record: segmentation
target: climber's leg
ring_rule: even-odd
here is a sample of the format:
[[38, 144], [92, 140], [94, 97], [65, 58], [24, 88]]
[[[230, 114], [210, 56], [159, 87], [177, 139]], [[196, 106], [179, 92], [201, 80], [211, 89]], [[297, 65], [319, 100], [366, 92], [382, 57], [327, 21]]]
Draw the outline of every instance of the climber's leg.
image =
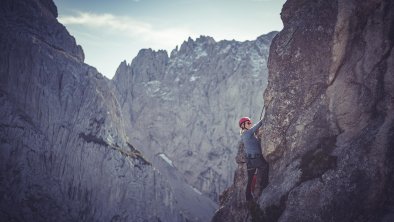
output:
[[252, 186], [253, 178], [255, 174], [256, 168], [249, 168], [251, 169], [247, 169], [248, 175], [248, 181], [246, 189], [246, 200], [248, 201], [253, 200], [252, 190]]
[[268, 183], [268, 166], [263, 166], [265, 167], [261, 167], [257, 168], [256, 173], [256, 185], [254, 190], [253, 195], [255, 198], [256, 201], [261, 195], [263, 190], [267, 187]]

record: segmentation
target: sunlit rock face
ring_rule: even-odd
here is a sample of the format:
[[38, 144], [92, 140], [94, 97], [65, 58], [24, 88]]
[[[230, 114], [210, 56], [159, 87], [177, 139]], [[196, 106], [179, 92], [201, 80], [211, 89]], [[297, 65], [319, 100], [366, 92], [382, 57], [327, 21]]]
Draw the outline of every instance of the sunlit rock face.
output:
[[128, 113], [126, 124], [131, 135], [130, 139], [139, 147], [143, 147], [142, 153], [147, 156], [153, 156], [162, 153], [166, 154], [190, 184], [213, 199], [217, 200], [219, 193], [232, 183], [234, 170], [236, 165], [233, 160], [237, 151], [234, 144], [238, 144], [239, 136], [238, 119], [243, 116], [251, 116], [256, 122], [260, 117], [263, 106], [263, 90], [267, 84], [267, 61], [270, 42], [277, 32], [273, 32], [262, 36], [253, 41], [240, 42], [234, 41], [221, 41], [217, 42], [211, 37], [202, 36], [194, 40], [190, 38], [168, 55], [166, 51], [154, 51], [150, 49], [141, 50], [136, 58], [129, 65], [125, 62], [121, 63], [113, 80], [122, 96], [120, 100], [124, 113]]
[[[175, 171], [170, 169], [162, 173], [146, 160], [132, 144], [129, 133], [126, 128], [119, 96], [111, 81], [102, 76], [96, 69], [83, 63], [84, 55], [81, 48], [63, 26], [56, 21], [57, 13], [56, 7], [51, 0], [2, 0], [0, 10], [0, 215], [1, 221], [207, 221], [212, 216], [215, 206], [209, 199], [203, 197], [179, 178], [177, 183], [169, 182], [168, 174]], [[183, 200], [189, 198], [195, 201], [186, 205]]]
[[[250, 218], [254, 218], [258, 221], [394, 221], [393, 179], [394, 153], [394, 109], [394, 56], [392, 51], [394, 38], [394, 5], [392, 1], [384, 0], [351, 1], [346, 0], [330, 1], [288, 0], [283, 7], [281, 15], [285, 27], [272, 41], [268, 66], [269, 72], [268, 85], [264, 95], [266, 111], [261, 138], [262, 152], [270, 164], [269, 184], [258, 201], [259, 209], [250, 211]], [[245, 212], [222, 202], [222, 209], [217, 213], [243, 215]], [[215, 221], [221, 221], [219, 217], [215, 216]]]

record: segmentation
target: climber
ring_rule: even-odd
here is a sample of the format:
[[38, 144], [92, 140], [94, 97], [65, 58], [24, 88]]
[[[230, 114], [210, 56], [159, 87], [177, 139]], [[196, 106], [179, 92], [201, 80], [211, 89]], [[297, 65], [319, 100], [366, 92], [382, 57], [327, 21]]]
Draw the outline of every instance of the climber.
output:
[[257, 200], [260, 196], [263, 190], [268, 184], [268, 164], [262, 155], [262, 151], [260, 143], [255, 134], [262, 125], [262, 120], [252, 127], [252, 120], [248, 117], [242, 117], [239, 121], [239, 126], [241, 129], [240, 133], [241, 135], [241, 139], [244, 145], [246, 154], [246, 158], [248, 179], [247, 183], [246, 192], [246, 200], [248, 201]]

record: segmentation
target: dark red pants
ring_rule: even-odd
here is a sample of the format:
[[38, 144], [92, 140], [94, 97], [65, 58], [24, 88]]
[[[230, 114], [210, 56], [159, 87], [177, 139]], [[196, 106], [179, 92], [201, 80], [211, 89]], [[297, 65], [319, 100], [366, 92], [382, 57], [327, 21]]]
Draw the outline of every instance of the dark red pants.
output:
[[246, 191], [246, 200], [248, 201], [253, 200], [253, 196], [252, 194], [254, 190], [255, 185], [257, 177], [256, 172], [257, 168], [252, 168], [247, 170], [248, 175], [248, 179]]

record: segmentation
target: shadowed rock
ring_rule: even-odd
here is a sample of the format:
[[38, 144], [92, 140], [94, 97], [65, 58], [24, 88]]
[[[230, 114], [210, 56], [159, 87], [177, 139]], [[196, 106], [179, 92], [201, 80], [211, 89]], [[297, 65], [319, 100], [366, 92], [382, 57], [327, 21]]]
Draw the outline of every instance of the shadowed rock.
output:
[[[0, 3], [0, 182], [0, 221], [207, 221], [213, 214], [215, 204], [207, 198], [198, 194], [182, 180], [178, 180], [177, 187], [173, 186], [163, 174], [148, 162], [132, 144], [124, 124], [124, 116], [120, 104], [119, 96], [112, 83], [93, 68], [83, 63], [84, 57], [81, 47], [76, 44], [74, 39], [56, 19], [57, 13], [56, 7], [51, 0], [5, 0]], [[181, 198], [194, 200], [192, 204], [179, 204]]]
[[[394, 221], [393, 169], [394, 91], [394, 57], [392, 49], [394, 44], [394, 4], [388, 0], [351, 1], [344, 0], [330, 1], [288, 0], [281, 11], [284, 28], [274, 39], [271, 46], [268, 66], [269, 70], [269, 81], [264, 96], [266, 112], [261, 136], [263, 153], [270, 165], [269, 185], [264, 191], [259, 201], [261, 221]], [[226, 212], [225, 214], [237, 214], [234, 212]], [[242, 209], [239, 214], [244, 215]]]

